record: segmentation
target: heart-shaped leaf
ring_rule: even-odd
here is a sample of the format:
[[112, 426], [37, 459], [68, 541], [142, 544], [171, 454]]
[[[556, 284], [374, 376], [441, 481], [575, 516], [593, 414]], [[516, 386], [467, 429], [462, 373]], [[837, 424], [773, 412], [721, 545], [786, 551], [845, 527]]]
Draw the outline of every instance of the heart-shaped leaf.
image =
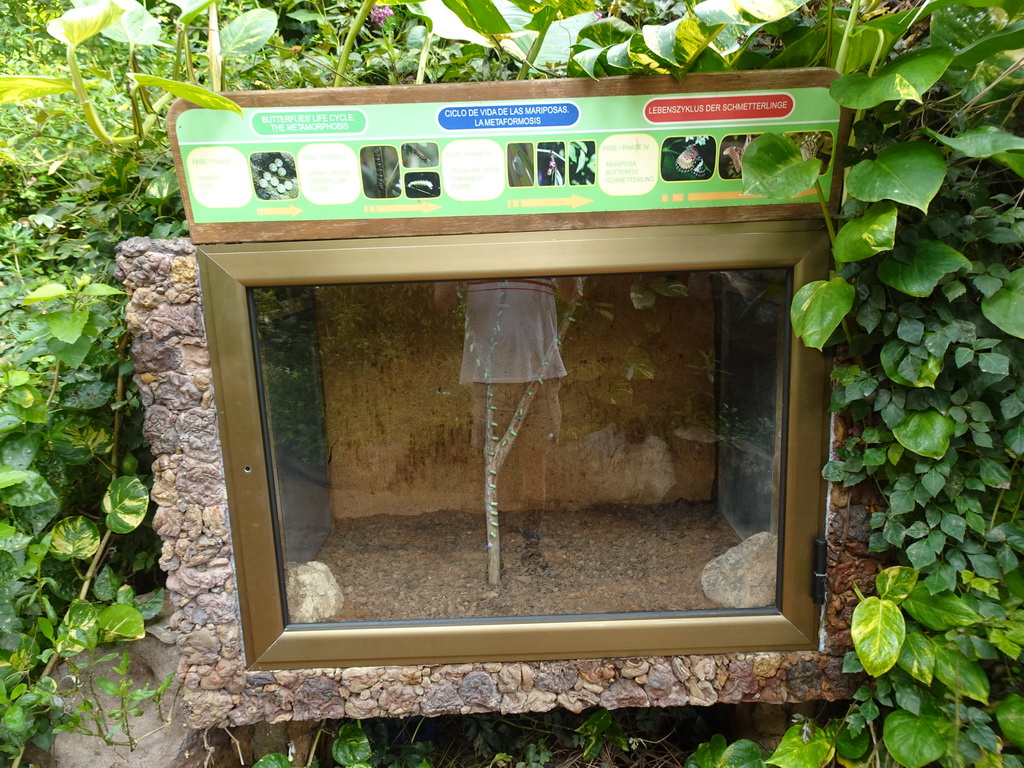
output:
[[226, 58], [247, 56], [259, 51], [277, 30], [277, 16], [273, 11], [266, 9], [252, 9], [235, 18], [221, 30], [221, 55]]
[[917, 208], [926, 213], [928, 205], [939, 189], [945, 176], [946, 164], [941, 152], [937, 147], [926, 142], [916, 141], [891, 145], [880, 152], [877, 159], [862, 161], [851, 169], [847, 179], [847, 191], [854, 197], [867, 201], [894, 200]]
[[923, 94], [939, 80], [954, 57], [953, 50], [943, 46], [930, 46], [901, 55], [880, 69], [872, 76], [859, 72], [848, 74], [834, 81], [829, 88], [830, 95], [840, 104], [851, 109], [868, 109], [887, 101], [915, 100], [921, 101]]
[[960, 269], [970, 267], [970, 261], [953, 248], [939, 241], [921, 240], [917, 245], [915, 252], [909, 264], [897, 260], [892, 256], [887, 256], [879, 266], [878, 275], [882, 282], [910, 296], [925, 297], [930, 295], [944, 275], [955, 272]]
[[806, 345], [820, 350], [852, 307], [856, 291], [853, 286], [841, 278], [834, 278], [828, 281], [815, 281], [801, 287], [794, 297], [791, 307], [790, 316], [794, 334], [803, 340]]
[[141, 523], [147, 511], [149, 496], [147, 489], [137, 477], [122, 476], [112, 481], [102, 501], [102, 508], [106, 516], [106, 525], [116, 533], [123, 534], [131, 532]]
[[944, 456], [949, 447], [949, 442], [955, 428], [955, 423], [952, 418], [935, 410], [909, 412], [893, 429], [894, 436], [901, 445], [919, 455], [939, 459]]
[[1024, 338], [1024, 268], [1019, 268], [1010, 273], [1009, 277], [1005, 279], [1002, 287], [990, 296], [983, 299], [981, 303], [981, 309], [984, 316], [1001, 330], [1019, 338]]
[[916, 716], [907, 710], [898, 709], [887, 716], [883, 728], [883, 740], [886, 747], [899, 764], [908, 768], [920, 768], [937, 760], [945, 754], [948, 740], [949, 722], [940, 718], [927, 715]]
[[883, 201], [870, 206], [860, 218], [849, 221], [838, 232], [834, 248], [834, 257], [837, 262], [845, 263], [859, 261], [883, 251], [892, 249], [894, 245], [897, 220], [897, 209], [892, 201]]
[[97, 622], [103, 642], [138, 640], [145, 636], [145, 630], [144, 621], [140, 612], [134, 606], [122, 604], [109, 605], [100, 611]]
[[915, 620], [936, 631], [945, 631], [957, 626], [968, 626], [981, 622], [981, 617], [960, 598], [951, 592], [945, 591], [933, 595], [928, 590], [924, 583], [919, 583], [901, 605]]
[[76, 46], [96, 35], [117, 21], [123, 12], [122, 8], [108, 0], [107, 2], [68, 10], [60, 17], [49, 22], [47, 26], [47, 32], [52, 36], [70, 46]]
[[60, 521], [53, 527], [50, 550], [60, 555], [81, 559], [88, 559], [95, 553], [99, 546], [99, 535], [97, 527], [89, 520], [82, 516], [75, 516]]
[[928, 686], [932, 681], [935, 663], [935, 652], [934, 645], [928, 636], [918, 632], [911, 632], [906, 635], [897, 663], [905, 671]]
[[443, 0], [445, 6], [450, 10], [469, 28], [482, 35], [505, 35], [513, 32], [506, 19], [491, 0]]
[[1018, 747], [1024, 747], [1024, 699], [1016, 694], [1010, 694], [996, 709], [996, 718], [1003, 735]]
[[872, 596], [859, 603], [854, 610], [851, 627], [851, 635], [857, 655], [867, 672], [876, 677], [882, 675], [895, 665], [905, 636], [905, 620], [897, 604], [891, 601]]
[[804, 160], [798, 146], [789, 136], [768, 132], [760, 135], [749, 144], [744, 152], [742, 169], [745, 193], [777, 199], [789, 199], [805, 191], [814, 185], [820, 172], [821, 162], [816, 159]]

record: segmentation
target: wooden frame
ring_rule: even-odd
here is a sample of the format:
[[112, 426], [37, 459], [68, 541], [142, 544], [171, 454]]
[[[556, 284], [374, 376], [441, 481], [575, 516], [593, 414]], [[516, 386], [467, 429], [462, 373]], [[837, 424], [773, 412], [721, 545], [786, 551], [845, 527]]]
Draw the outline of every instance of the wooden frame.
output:
[[814, 541], [821, 533], [824, 495], [820, 472], [826, 446], [825, 358], [792, 339], [788, 351], [785, 470], [780, 539], [779, 596], [775, 608], [645, 615], [610, 615], [529, 619], [416, 621], [352, 625], [289, 625], [285, 622], [282, 575], [268, 564], [276, 560], [268, 470], [261, 425], [253, 343], [247, 308], [247, 291], [252, 287], [541, 274], [606, 274], [618, 272], [783, 267], [791, 269], [795, 286], [824, 275], [828, 257], [828, 238], [815, 222], [777, 222], [757, 224], [669, 226], [485, 234], [200, 247], [200, 267], [221, 429], [245, 656], [252, 669], [336, 667], [387, 664], [609, 657], [758, 650], [816, 649], [819, 609], [811, 599]]

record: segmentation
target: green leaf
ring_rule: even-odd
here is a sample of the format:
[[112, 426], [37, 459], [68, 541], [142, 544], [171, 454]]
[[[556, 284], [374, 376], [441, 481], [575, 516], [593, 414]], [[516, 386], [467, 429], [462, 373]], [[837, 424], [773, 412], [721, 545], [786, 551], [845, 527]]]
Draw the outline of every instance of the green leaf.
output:
[[74, 91], [73, 83], [69, 79], [37, 76], [18, 76], [0, 75], [0, 105], [52, 95]]
[[83, 335], [71, 344], [52, 338], [47, 341], [47, 349], [70, 369], [78, 368], [86, 358], [93, 347], [93, 341], [89, 336]]
[[[896, 383], [906, 386], [921, 387], [933, 387], [936, 380], [942, 368], [942, 358], [935, 355], [930, 355], [924, 360], [910, 353], [910, 349], [906, 343], [901, 341], [890, 341], [884, 345], [881, 351], [880, 358], [883, 368], [887, 376]], [[914, 374], [914, 379], [907, 378]]]
[[806, 345], [820, 350], [851, 309], [855, 296], [855, 288], [843, 279], [838, 277], [827, 281], [815, 281], [802, 286], [795, 295], [791, 307], [790, 315], [794, 334], [803, 340]]
[[32, 470], [25, 470], [27, 476], [18, 484], [14, 484], [0, 489], [0, 497], [4, 502], [12, 507], [31, 507], [51, 500], [57, 497], [55, 492], [48, 482], [43, 476]]
[[998, 32], [987, 35], [977, 42], [960, 51], [952, 62], [952, 66], [959, 69], [972, 70], [986, 60], [990, 60], [997, 54], [1024, 48], [1024, 21], [1019, 21], [1005, 27]]
[[23, 707], [18, 704], [8, 704], [3, 716], [3, 724], [5, 728], [15, 734], [20, 734], [27, 730], [29, 723]]
[[180, 8], [181, 12], [178, 19], [178, 24], [186, 27], [203, 11], [204, 11], [217, 0], [171, 0], [172, 3]]
[[141, 639], [145, 634], [144, 621], [140, 612], [131, 605], [116, 604], [105, 607], [99, 614], [97, 622], [102, 642], [133, 640]]
[[1024, 267], [1013, 270], [1004, 281], [1003, 286], [992, 295], [982, 300], [981, 309], [983, 315], [1001, 330], [1018, 338], [1024, 338]]
[[247, 56], [259, 51], [277, 30], [277, 16], [272, 10], [258, 8], [245, 12], [233, 20], [221, 30], [221, 55], [226, 58]]
[[242, 116], [242, 109], [234, 102], [201, 86], [171, 80], [159, 77], [134, 73], [128, 75], [141, 86], [159, 87], [181, 98], [207, 109], [230, 111]]
[[643, 73], [650, 73], [669, 74], [676, 66], [675, 61], [668, 61], [658, 55], [649, 48], [643, 33], [632, 36], [624, 45], [628, 46], [628, 57], [631, 64], [631, 68]]
[[911, 632], [906, 635], [897, 663], [901, 668], [913, 677], [928, 686], [932, 681], [935, 664], [935, 651], [933, 643], [929, 637], [919, 632]]
[[898, 261], [891, 255], [885, 257], [879, 266], [878, 275], [882, 282], [906, 294], [917, 297], [925, 297], [930, 295], [944, 275], [970, 267], [970, 261], [955, 249], [941, 242], [932, 240], [920, 240], [917, 245], [916, 250], [909, 264]]
[[1005, 737], [1017, 747], [1024, 748], [1024, 699], [1016, 694], [1010, 694], [995, 710], [996, 718], [1000, 729]]
[[471, 42], [487, 47], [494, 47], [491, 39], [483, 36], [463, 24], [459, 17], [440, 0], [421, 0], [421, 2], [405, 6], [414, 13], [429, 20], [434, 35], [449, 40], [459, 40]]
[[457, 15], [461, 22], [470, 29], [482, 35], [498, 35], [509, 34], [513, 31], [502, 14], [491, 0], [443, 0], [446, 7]]
[[903, 566], [894, 566], [882, 570], [876, 577], [875, 583], [878, 597], [884, 600], [900, 601], [910, 594], [917, 583], [919, 575], [917, 571], [911, 568]]
[[606, 47], [626, 41], [637, 31], [633, 26], [616, 17], [612, 16], [600, 19], [585, 26], [579, 32], [578, 41], [590, 40], [602, 47]]
[[954, 137], [947, 137], [929, 129], [925, 129], [925, 133], [938, 141], [968, 157], [981, 158], [990, 157], [997, 154], [1014, 150], [1024, 150], [1024, 139], [994, 126], [984, 126], [966, 131]]
[[1024, 153], [1011, 152], [999, 153], [992, 156], [993, 160], [1010, 169], [1019, 177], [1024, 178]]
[[1005, 444], [1015, 457], [1019, 457], [1024, 456], [1024, 423], [1021, 423], [1007, 430], [1003, 437]]
[[859, 163], [850, 170], [847, 179], [847, 190], [850, 195], [869, 202], [892, 200], [915, 207], [926, 213], [929, 203], [938, 191], [945, 177], [946, 164], [940, 149], [926, 142], [916, 141], [892, 145], [881, 151], [875, 160], [866, 160]]
[[60, 555], [81, 559], [90, 559], [99, 547], [100, 539], [98, 530], [95, 524], [83, 516], [76, 516], [61, 520], [53, 528], [50, 549]]
[[99, 571], [93, 584], [93, 591], [97, 599], [106, 602], [113, 601], [121, 584], [118, 576], [110, 566], [106, 565]]
[[644, 285], [643, 281], [638, 279], [630, 286], [630, 298], [633, 305], [636, 309], [641, 310], [649, 309], [653, 307], [656, 301], [656, 294], [651, 289]]
[[47, 32], [55, 38], [71, 46], [76, 46], [98, 34], [117, 21], [123, 13], [122, 8], [108, 0], [94, 5], [70, 9], [61, 16], [49, 22], [47, 26]]
[[83, 296], [98, 297], [117, 295], [124, 295], [125, 291], [114, 286], [103, 283], [90, 283], [82, 292]]
[[784, 18], [806, 4], [806, 0], [735, 0], [736, 4], [747, 14], [761, 21], [776, 21]]
[[60, 310], [46, 314], [46, 321], [52, 335], [59, 340], [68, 344], [74, 344], [82, 335], [83, 330], [90, 314], [88, 310], [82, 310], [74, 312], [65, 310]]
[[135, 529], [144, 519], [148, 506], [149, 497], [147, 489], [137, 477], [121, 476], [112, 481], [102, 501], [102, 508], [106, 516], [106, 524], [114, 533], [125, 534]]
[[269, 755], [265, 755], [258, 760], [253, 764], [253, 768], [292, 768], [292, 761], [285, 756], [278, 752], [276, 752]]
[[892, 201], [883, 201], [871, 205], [860, 218], [849, 221], [838, 232], [834, 248], [834, 257], [837, 262], [844, 263], [859, 261], [883, 251], [892, 249], [895, 243], [895, 235], [897, 220], [897, 209]]
[[16, 469], [10, 466], [0, 466], [0, 489], [20, 484], [33, 474], [21, 469]]
[[853, 109], [869, 109], [887, 101], [900, 101], [907, 100], [922, 101], [923, 94], [940, 79], [954, 56], [952, 49], [942, 46], [931, 45], [899, 56], [881, 68], [872, 76], [859, 72], [848, 74], [834, 81], [829, 88], [830, 95], [841, 105]]
[[961, 599], [951, 592], [946, 591], [931, 595], [923, 583], [919, 583], [902, 604], [903, 609], [920, 623], [936, 631], [945, 631], [958, 626], [967, 626], [981, 622], [981, 617]]
[[[138, 47], [156, 45], [160, 40], [162, 31], [159, 22], [150, 14], [146, 8], [135, 0], [115, 0], [116, 4], [122, 9], [123, 13], [115, 23], [101, 31], [101, 34], [108, 39]], [[85, 7], [105, 3], [107, 0], [72, 0], [72, 4], [76, 7]]]
[[893, 429], [894, 438], [906, 448], [922, 456], [938, 459], [944, 456], [949, 447], [949, 442], [955, 430], [955, 422], [951, 417], [934, 410], [908, 412]]
[[721, 734], [715, 734], [710, 741], [703, 743], [698, 748], [686, 761], [685, 768], [763, 768], [764, 764], [761, 758], [760, 748], [754, 742], [744, 739], [740, 739], [728, 745]]
[[350, 722], [342, 726], [332, 746], [332, 755], [335, 761], [343, 766], [352, 766], [369, 761], [372, 755], [372, 750], [367, 737], [360, 724]]
[[75, 600], [69, 607], [59, 628], [57, 640], [55, 646], [59, 654], [64, 657], [68, 657], [85, 650], [94, 648], [97, 642], [97, 627], [98, 611], [96, 607], [87, 602], [80, 600]]
[[883, 741], [890, 753], [899, 763], [907, 768], [920, 768], [937, 760], [945, 754], [947, 747], [949, 726], [947, 721], [937, 717], [926, 715], [916, 716], [905, 710], [897, 710], [887, 716], [883, 729]]
[[69, 289], [64, 285], [53, 283], [48, 283], [32, 291], [22, 300], [22, 304], [26, 305], [56, 298], [60, 298], [69, 294]]
[[978, 662], [963, 656], [955, 646], [936, 645], [935, 650], [935, 677], [953, 691], [987, 705], [990, 690], [988, 677]]
[[814, 185], [820, 172], [821, 164], [817, 159], [805, 160], [793, 139], [783, 134], [767, 132], [757, 137], [749, 144], [744, 152], [742, 170], [745, 194], [762, 196], [777, 199], [787, 199], [797, 196]]
[[285, 755], [278, 753], [273, 753], [262, 756], [257, 762], [253, 764], [253, 768], [291, 768], [292, 764], [290, 760]]
[[784, 768], [806, 768], [810, 766], [820, 766], [828, 764], [834, 755], [834, 742], [825, 731], [810, 722], [791, 726], [786, 732], [773, 754], [766, 759], [766, 763]]
[[877, 677], [888, 671], [896, 663], [906, 633], [905, 620], [896, 602], [872, 596], [859, 603], [854, 610], [851, 627], [851, 635], [857, 655], [868, 674]]

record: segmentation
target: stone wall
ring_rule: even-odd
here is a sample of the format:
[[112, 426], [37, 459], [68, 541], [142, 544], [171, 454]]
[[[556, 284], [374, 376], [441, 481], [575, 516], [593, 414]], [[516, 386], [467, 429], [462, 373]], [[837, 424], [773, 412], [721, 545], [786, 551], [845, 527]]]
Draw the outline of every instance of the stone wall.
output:
[[248, 672], [242, 658], [237, 600], [233, 578], [227, 504], [194, 248], [188, 240], [158, 241], [135, 238], [118, 246], [117, 274], [131, 294], [126, 318], [134, 339], [135, 375], [145, 410], [144, 429], [155, 457], [153, 499], [158, 508], [153, 525], [164, 541], [161, 559], [174, 612], [170, 624], [176, 630], [188, 723], [195, 728], [322, 718], [433, 715], [484, 712], [541, 712], [560, 706], [577, 712], [594, 705], [609, 708], [752, 702], [778, 703], [850, 697], [859, 681], [842, 673], [842, 656], [849, 648], [849, 619], [855, 599], [852, 582], [868, 588], [879, 566], [867, 555], [869, 500], [837, 488], [830, 493], [828, 589], [821, 652], [753, 653], [647, 658]]

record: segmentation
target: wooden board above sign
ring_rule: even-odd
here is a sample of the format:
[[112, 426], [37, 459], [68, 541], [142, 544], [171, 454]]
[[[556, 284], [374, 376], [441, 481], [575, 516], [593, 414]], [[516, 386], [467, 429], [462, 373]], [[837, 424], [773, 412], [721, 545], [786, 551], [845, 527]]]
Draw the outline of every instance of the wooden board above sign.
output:
[[821, 159], [820, 183], [830, 207], [838, 205], [842, 177], [836, 161], [848, 134], [849, 116], [827, 95], [834, 71], [816, 69], [691, 75], [682, 84], [669, 76], [245, 92], [225, 94], [243, 108], [243, 116], [177, 101], [169, 116], [172, 147], [194, 243], [291, 241], [392, 236], [546, 230], [809, 218], [822, 214], [813, 188], [787, 202], [742, 195], [741, 165], [745, 145], [765, 131], [788, 133], [807, 156]]

